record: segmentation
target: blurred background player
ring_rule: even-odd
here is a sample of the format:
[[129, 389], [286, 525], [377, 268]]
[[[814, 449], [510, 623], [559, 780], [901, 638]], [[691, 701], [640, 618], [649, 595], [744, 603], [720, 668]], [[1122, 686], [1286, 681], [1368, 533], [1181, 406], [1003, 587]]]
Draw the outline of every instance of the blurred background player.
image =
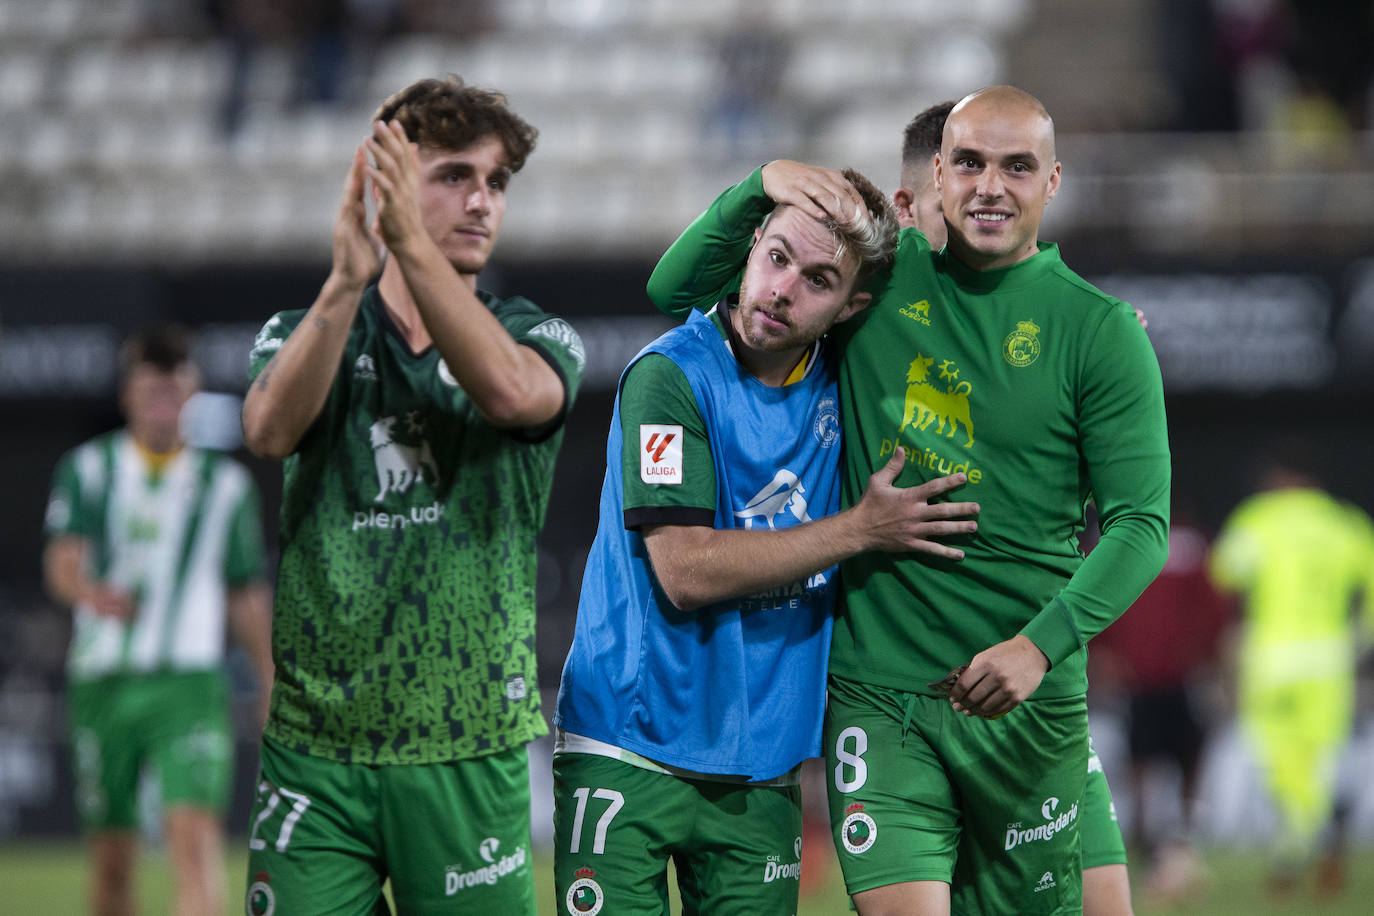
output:
[[609, 437], [599, 530], [585, 574], [575, 636], [560, 688], [555, 773], [555, 880], [560, 911], [661, 912], [668, 908], [668, 861], [674, 861], [686, 913], [796, 913], [804, 832], [798, 776], [802, 761], [820, 754], [826, 661], [834, 606], [836, 563], [862, 550], [931, 551], [955, 559], [962, 551], [931, 543], [931, 535], [968, 533], [973, 521], [945, 521], [977, 510], [968, 503], [927, 502], [966, 480], [955, 474], [911, 490], [891, 487], [902, 465], [901, 452], [873, 478], [858, 505], [839, 515], [840, 440], [834, 354], [822, 338], [832, 325], [868, 305], [865, 278], [893, 255], [898, 229], [895, 215], [878, 190], [858, 173], [844, 172], [864, 202], [851, 223], [822, 222], [794, 207], [778, 206], [758, 228], [739, 291], [652, 342], [625, 371]]
[[[453, 907], [503, 913], [535, 913], [527, 741], [546, 733], [535, 672], [536, 541], [546, 510], [565, 419], [585, 365], [581, 341], [570, 325], [521, 298], [500, 299], [476, 287], [503, 225], [509, 183], [533, 148], [537, 131], [508, 108], [505, 97], [450, 78], [419, 80], [387, 99], [375, 113], [372, 134], [354, 153], [334, 229], [333, 268], [312, 308], [275, 315], [256, 338], [243, 414], [246, 442], [259, 455], [285, 459], [281, 559], [273, 635], [281, 677], [262, 744], [262, 772], [250, 841], [248, 904], [286, 912], [371, 911], [387, 879], [401, 912], [434, 912]], [[367, 225], [365, 180], [377, 206], [376, 233]]]
[[[1237, 713], [1278, 811], [1280, 822], [1271, 851], [1270, 889], [1280, 894], [1292, 891], [1320, 853], [1321, 832], [1332, 818], [1338, 760], [1350, 736], [1355, 709], [1355, 662], [1361, 641], [1356, 614], [1361, 613], [1365, 638], [1374, 622], [1374, 525], [1363, 511], [1324, 492], [1311, 447], [1298, 439], [1272, 443], [1262, 455], [1257, 492], [1239, 504], [1221, 528], [1209, 565], [1213, 581], [1221, 590], [1238, 595], [1243, 603], [1237, 654]], [[1324, 890], [1335, 890], [1343, 879], [1342, 851], [1335, 836], [1318, 876]]]
[[128, 425], [91, 440], [64, 455], [57, 467], [46, 517], [45, 581], [52, 597], [73, 609], [73, 635], [68, 657], [68, 697], [77, 782], [77, 807], [88, 833], [91, 862], [90, 907], [95, 914], [122, 914], [134, 912], [132, 881], [137, 848], [138, 788], [143, 770], [156, 770], [173, 879], [172, 911], [180, 915], [221, 913], [224, 895], [222, 818], [231, 785], [233, 736], [224, 663], [226, 622], [251, 656], [263, 701], [271, 689], [270, 612], [258, 494], [248, 471], [220, 453], [188, 447], [181, 432], [181, 411], [199, 384], [184, 329], [160, 324], [128, 338], [121, 352], [120, 404]]

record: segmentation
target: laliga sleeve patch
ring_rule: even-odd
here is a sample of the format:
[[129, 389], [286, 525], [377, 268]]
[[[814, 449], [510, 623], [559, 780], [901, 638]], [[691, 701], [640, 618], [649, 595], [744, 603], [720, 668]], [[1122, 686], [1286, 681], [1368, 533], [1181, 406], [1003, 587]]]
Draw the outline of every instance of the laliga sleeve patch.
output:
[[642, 482], [649, 484], [667, 484], [680, 485], [683, 481], [683, 427], [679, 425], [640, 424], [640, 474]]

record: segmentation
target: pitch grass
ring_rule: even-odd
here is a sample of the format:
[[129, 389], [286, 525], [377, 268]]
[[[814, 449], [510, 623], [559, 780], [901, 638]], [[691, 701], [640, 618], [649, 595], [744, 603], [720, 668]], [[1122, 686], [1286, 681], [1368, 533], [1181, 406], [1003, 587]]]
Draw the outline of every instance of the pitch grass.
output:
[[[1318, 916], [1352, 916], [1374, 912], [1374, 847], [1356, 850], [1349, 863], [1347, 888], [1338, 898], [1319, 901], [1303, 890], [1284, 901], [1269, 900], [1265, 894], [1263, 858], [1254, 851], [1213, 851], [1204, 858], [1211, 877], [1206, 888], [1194, 898], [1170, 908], [1153, 905], [1137, 892], [1135, 906], [1137, 916], [1265, 916], [1283, 914], [1314, 914]], [[12, 841], [0, 844], [0, 912], [39, 916], [74, 916], [85, 912], [85, 868], [83, 847], [75, 842], [40, 843]], [[164, 857], [155, 852], [145, 856], [137, 874], [139, 913], [155, 914], [167, 913], [168, 866]], [[845, 916], [850, 912], [839, 878], [838, 867], [827, 861], [828, 870], [802, 902], [798, 916]], [[243, 913], [242, 892], [246, 855], [237, 849], [227, 858], [226, 871], [229, 889], [224, 912], [228, 916]], [[535, 857], [541, 916], [554, 916], [551, 864], [547, 853]]]

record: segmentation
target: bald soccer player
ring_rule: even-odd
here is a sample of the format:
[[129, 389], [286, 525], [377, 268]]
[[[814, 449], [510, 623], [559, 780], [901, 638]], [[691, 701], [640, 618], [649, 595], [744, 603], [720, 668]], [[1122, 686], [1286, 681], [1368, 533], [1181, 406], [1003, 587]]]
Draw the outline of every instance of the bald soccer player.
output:
[[[1079, 825], [1082, 852], [1084, 916], [1133, 916], [1125, 843], [1105, 770], [1090, 738], [1087, 780], [1080, 812]], [[948, 100], [929, 106], [913, 117], [904, 130], [899, 187], [892, 194], [901, 228], [915, 227], [925, 234], [933, 251], [944, 249], [948, 236], [941, 206], [941, 191], [935, 181], [935, 161], [940, 151], [944, 125], [956, 101]], [[1133, 311], [1143, 328], [1147, 326], [1143, 313], [1138, 308]]]

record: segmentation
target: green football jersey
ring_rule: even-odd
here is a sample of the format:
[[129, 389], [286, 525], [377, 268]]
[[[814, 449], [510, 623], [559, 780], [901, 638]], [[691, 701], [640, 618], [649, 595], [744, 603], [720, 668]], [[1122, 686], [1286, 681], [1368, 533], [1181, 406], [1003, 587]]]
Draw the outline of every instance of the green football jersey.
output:
[[[982, 650], [1022, 632], [1047, 654], [1052, 666], [1035, 697], [1069, 696], [1086, 690], [1085, 643], [1124, 611], [1158, 572], [1166, 555], [1170, 468], [1161, 377], [1153, 351], [1129, 306], [1091, 287], [1063, 264], [1056, 246], [1042, 243], [1039, 254], [1010, 267], [980, 273], [931, 248], [921, 232], [903, 231], [894, 266], [873, 279], [874, 304], [831, 334], [841, 352], [840, 392], [845, 440], [844, 503], [851, 506], [900, 444], [908, 461], [896, 484], [909, 486], [962, 470], [970, 482], [950, 498], [980, 503], [979, 530], [970, 537], [945, 540], [966, 550], [963, 561], [872, 553], [842, 563], [842, 598], [832, 643], [831, 671], [849, 679], [918, 692]], [[759, 172], [725, 192], [670, 250], [650, 280], [650, 298], [673, 313], [714, 300], [737, 284], [753, 229], [770, 207]], [[1086, 562], [1077, 545], [1088, 498], [1097, 502], [1103, 537]]]
[[80, 682], [115, 674], [210, 670], [223, 664], [225, 637], [226, 590], [263, 579], [265, 566], [258, 498], [253, 480], [244, 467], [219, 453], [186, 448], [154, 473], [127, 432], [121, 430], [94, 438], [64, 455], [56, 469], [46, 514], [45, 532], [48, 537], [79, 536], [88, 542], [89, 575], [131, 595], [137, 609], [128, 621], [97, 615], [91, 607], [73, 607], [73, 635], [67, 662], [69, 677]]
[[[524, 300], [478, 295], [516, 341], [539, 352], [565, 382], [565, 406], [557, 418], [539, 429], [507, 430], [486, 422], [433, 347], [414, 354], [393, 323], [375, 286], [365, 292], [327, 402], [285, 466], [273, 642], [278, 677], [266, 734], [299, 752], [362, 764], [431, 763], [478, 756], [516, 746], [546, 732], [537, 689], [535, 643], [537, 537], [544, 521], [565, 414], [575, 398], [586, 357], [572, 326]], [[255, 378], [306, 313], [302, 310], [275, 315], [257, 336], [249, 373]]]

